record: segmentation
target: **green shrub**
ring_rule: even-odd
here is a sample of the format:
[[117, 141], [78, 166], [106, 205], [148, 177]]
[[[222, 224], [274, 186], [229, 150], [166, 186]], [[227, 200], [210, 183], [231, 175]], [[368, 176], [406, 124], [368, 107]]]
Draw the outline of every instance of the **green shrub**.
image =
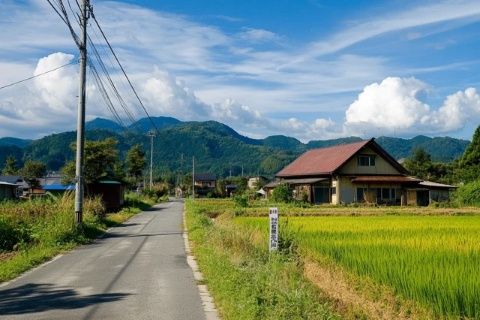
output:
[[286, 203], [292, 201], [292, 192], [289, 187], [285, 184], [280, 184], [282, 185], [279, 185], [275, 188], [274, 189], [272, 193], [272, 200], [275, 202], [282, 202]]
[[246, 195], [237, 195], [233, 197], [234, 203], [235, 201], [235, 206], [239, 207], [244, 208], [248, 207], [248, 196]]
[[480, 206], [480, 180], [476, 180], [478, 181], [471, 182], [461, 186], [456, 190], [453, 196], [455, 202], [460, 205]]

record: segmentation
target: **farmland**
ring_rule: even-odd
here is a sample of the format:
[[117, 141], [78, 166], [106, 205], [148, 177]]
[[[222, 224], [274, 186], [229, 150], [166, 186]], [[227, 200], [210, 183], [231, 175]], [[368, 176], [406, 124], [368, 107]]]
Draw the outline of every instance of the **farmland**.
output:
[[[480, 318], [480, 306], [478, 298], [480, 294], [480, 272], [478, 266], [480, 262], [480, 217], [478, 209], [473, 208], [459, 209], [435, 208], [342, 208], [326, 207], [294, 208], [290, 206], [280, 206], [280, 215], [284, 211], [290, 213], [288, 217], [283, 216], [282, 232], [296, 244], [299, 263], [311, 260], [320, 266], [344, 272], [350, 280], [349, 284], [354, 288], [367, 281], [378, 287], [386, 287], [395, 297], [396, 303], [415, 306], [419, 310], [427, 310], [422, 314], [429, 318], [469, 318], [476, 319]], [[221, 229], [226, 224], [232, 224], [231, 228], [238, 229], [238, 234], [250, 234], [256, 235], [258, 249], [266, 251], [266, 237], [268, 230], [267, 218], [257, 216], [268, 212], [268, 207], [257, 203], [250, 208], [240, 209], [227, 202], [199, 201], [196, 205], [204, 208], [205, 213], [216, 218], [215, 222]], [[229, 219], [219, 215], [224, 210]], [[342, 313], [344, 317], [349, 318], [355, 315]], [[348, 209], [356, 214], [348, 215]], [[384, 297], [373, 297], [379, 301]], [[421, 318], [412, 314], [411, 318]], [[324, 297], [330, 294], [324, 291]]]

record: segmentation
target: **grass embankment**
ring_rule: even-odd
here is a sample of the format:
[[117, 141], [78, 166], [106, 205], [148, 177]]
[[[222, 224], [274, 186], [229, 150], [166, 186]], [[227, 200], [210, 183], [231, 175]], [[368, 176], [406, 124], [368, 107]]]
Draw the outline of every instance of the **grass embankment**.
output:
[[71, 249], [77, 245], [88, 243], [105, 231], [109, 227], [120, 224], [129, 218], [152, 205], [154, 201], [133, 195], [127, 195], [125, 207], [121, 211], [111, 214], [105, 214], [104, 208], [99, 199], [86, 199], [84, 207], [84, 227], [80, 230], [74, 226], [73, 211], [73, 197], [69, 195], [58, 199], [41, 199], [23, 202], [8, 202], [0, 203], [0, 282], [14, 278], [23, 272], [51, 258], [61, 252]]
[[250, 201], [246, 207], [235, 206], [231, 199], [202, 199], [202, 205], [207, 210], [219, 214], [228, 213], [245, 216], [254, 217], [268, 216], [268, 206], [277, 206], [283, 216], [383, 216], [397, 215], [404, 216], [418, 215], [425, 216], [444, 216], [448, 215], [457, 216], [463, 216], [480, 215], [480, 207], [469, 206], [463, 207], [436, 207], [432, 206], [426, 207], [416, 207], [406, 206], [402, 207], [396, 206], [373, 206], [351, 205], [340, 206], [328, 205], [291, 204], [287, 203], [277, 204], [267, 203], [264, 201]]
[[270, 255], [267, 249], [258, 243], [264, 238], [255, 231], [245, 231], [231, 223], [231, 219], [227, 214], [220, 217], [213, 222], [211, 218], [216, 212], [203, 207], [202, 201], [187, 201], [187, 222], [190, 240], [193, 244], [193, 250], [223, 319], [337, 319], [330, 307], [317, 288], [304, 278], [302, 265], [296, 255], [296, 250], [282, 233], [282, 252]]
[[[304, 209], [286, 206], [300, 216], [283, 218], [282, 228], [298, 247], [296, 265], [303, 265], [306, 275], [319, 286], [332, 301], [340, 314], [346, 318], [358, 317], [392, 319], [408, 318], [415, 319], [438, 318], [461, 319], [480, 319], [480, 247], [480, 217], [477, 210], [468, 209], [469, 216], [451, 216], [453, 212], [440, 208], [421, 208], [422, 216], [405, 214], [404, 208], [361, 208], [361, 210], [372, 210], [378, 214], [372, 217], [370, 212], [359, 216], [345, 216], [345, 207], [307, 208], [308, 212], [322, 212], [324, 216], [307, 217], [301, 216]], [[250, 234], [257, 235], [249, 244], [261, 251], [267, 248], [268, 219], [264, 217], [237, 217], [221, 223], [234, 225], [231, 229], [241, 236]], [[203, 212], [215, 216], [224, 211], [228, 212], [247, 213], [250, 208], [236, 210], [230, 201], [204, 201], [196, 206], [204, 206]], [[220, 239], [211, 238], [203, 245], [209, 247], [219, 246]], [[253, 204], [258, 212], [268, 213], [268, 205]], [[245, 276], [254, 277], [247, 281], [256, 282], [253, 272]], [[354, 304], [354, 308], [350, 308], [341, 301]], [[227, 220], [223, 215], [216, 220]], [[280, 206], [280, 216], [285, 215]], [[206, 273], [207, 281], [211, 275]], [[313, 268], [309, 261], [314, 261]]]

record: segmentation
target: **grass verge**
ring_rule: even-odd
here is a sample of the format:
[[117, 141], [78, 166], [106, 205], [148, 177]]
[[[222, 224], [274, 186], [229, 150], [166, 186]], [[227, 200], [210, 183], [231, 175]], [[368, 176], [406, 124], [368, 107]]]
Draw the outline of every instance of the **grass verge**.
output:
[[267, 248], [259, 243], [263, 237], [253, 230], [246, 232], [231, 222], [232, 216], [227, 214], [219, 216], [214, 220], [210, 219], [216, 212], [209, 211], [198, 202], [187, 201], [186, 205], [187, 215], [187, 225], [193, 250], [210, 291], [214, 298], [220, 313], [223, 319], [335, 319], [339, 317], [333, 313], [329, 304], [318, 289], [304, 277], [302, 264], [297, 256], [293, 244], [289, 243], [287, 237], [283, 236], [282, 248], [281, 252], [274, 254], [269, 254]]
[[37, 200], [25, 202], [10, 202], [0, 203], [0, 283], [9, 280], [63, 252], [70, 250], [79, 244], [87, 244], [111, 227], [121, 224], [129, 218], [154, 204], [152, 200], [133, 195], [127, 195], [125, 206], [121, 211], [111, 214], [105, 214], [100, 199], [90, 199], [85, 202], [84, 211], [84, 223], [81, 231], [73, 225], [73, 198], [68, 195], [56, 200]]

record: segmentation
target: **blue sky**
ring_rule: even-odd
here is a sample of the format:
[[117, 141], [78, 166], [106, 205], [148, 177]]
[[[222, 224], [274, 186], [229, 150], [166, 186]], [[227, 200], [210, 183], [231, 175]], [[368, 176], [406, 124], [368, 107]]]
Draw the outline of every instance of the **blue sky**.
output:
[[[452, 1], [232, 1], [228, 0], [180, 1], [91, 1], [96, 15], [120, 57], [151, 114], [177, 117], [182, 120], [217, 120], [225, 123], [242, 133], [254, 137], [282, 134], [294, 136], [304, 141], [355, 135], [366, 137], [385, 135], [403, 137], [425, 134], [430, 136], [447, 135], [469, 139], [480, 120], [480, 98], [477, 91], [480, 81], [480, 2], [464, 0]], [[0, 85], [47, 70], [76, 59], [76, 48], [64, 26], [44, 0], [6, 1], [0, 15], [1, 43], [6, 44], [0, 50]], [[0, 91], [0, 136], [35, 137], [74, 128], [76, 113], [76, 67], [68, 67], [24, 85]], [[88, 117], [112, 117], [100, 96], [94, 82], [89, 81]], [[137, 117], [141, 117], [132, 94], [121, 84], [120, 89]], [[103, 53], [104, 47], [93, 26], [89, 26], [92, 37]], [[111, 68], [114, 80], [123, 83], [118, 70]]]

